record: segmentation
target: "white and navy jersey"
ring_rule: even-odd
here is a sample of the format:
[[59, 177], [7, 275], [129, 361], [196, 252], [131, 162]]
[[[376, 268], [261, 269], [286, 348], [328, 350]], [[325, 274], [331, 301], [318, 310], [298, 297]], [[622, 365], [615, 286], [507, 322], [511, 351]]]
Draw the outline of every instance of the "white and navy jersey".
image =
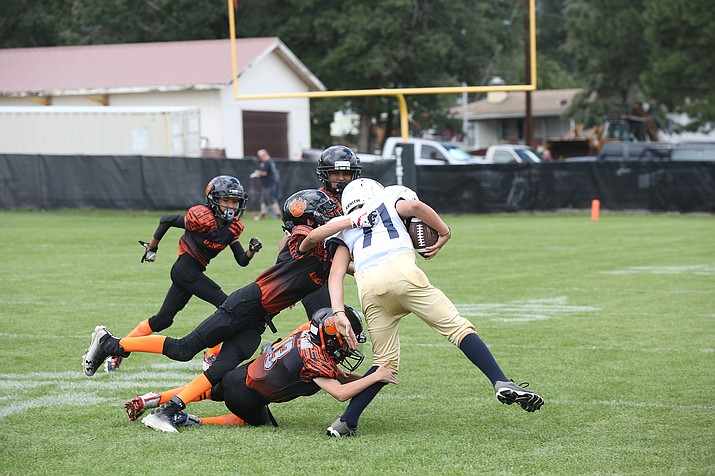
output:
[[352, 256], [356, 272], [375, 267], [393, 254], [414, 251], [412, 241], [402, 219], [395, 208], [396, 198], [393, 194], [385, 194], [380, 200], [370, 203], [363, 208], [366, 212], [374, 209], [377, 213], [377, 222], [370, 228], [356, 228], [344, 230], [338, 235], [349, 249]]

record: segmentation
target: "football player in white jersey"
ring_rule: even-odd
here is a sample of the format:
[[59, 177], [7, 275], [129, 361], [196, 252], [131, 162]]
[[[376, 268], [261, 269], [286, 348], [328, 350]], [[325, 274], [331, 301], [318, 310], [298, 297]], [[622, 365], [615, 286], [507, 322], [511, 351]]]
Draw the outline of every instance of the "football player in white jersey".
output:
[[[438, 232], [440, 238], [433, 246], [427, 247], [425, 255], [427, 259], [433, 258], [451, 237], [451, 230], [434, 210], [419, 199], [413, 191], [405, 187], [392, 186], [386, 189], [376, 181], [369, 179], [357, 179], [346, 186], [342, 196], [342, 206], [346, 215], [312, 231], [301, 246], [307, 246], [325, 239], [334, 240], [340, 244], [335, 253], [328, 282], [333, 310], [336, 314], [344, 311], [343, 281], [352, 259], [359, 297], [372, 342], [373, 365], [366, 375], [383, 365], [396, 370], [399, 366], [400, 348], [398, 331], [400, 319], [413, 312], [433, 329], [458, 347], [491, 381], [498, 400], [507, 404], [517, 403], [529, 413], [537, 410], [545, 403], [541, 396], [514, 383], [507, 378], [469, 320], [465, 319], [442, 291], [431, 285], [425, 273], [416, 265], [414, 247], [404, 222], [412, 217], [417, 217]], [[326, 430], [329, 436], [349, 436], [355, 434], [360, 415], [385, 384], [376, 383], [352, 398], [347, 410]]]

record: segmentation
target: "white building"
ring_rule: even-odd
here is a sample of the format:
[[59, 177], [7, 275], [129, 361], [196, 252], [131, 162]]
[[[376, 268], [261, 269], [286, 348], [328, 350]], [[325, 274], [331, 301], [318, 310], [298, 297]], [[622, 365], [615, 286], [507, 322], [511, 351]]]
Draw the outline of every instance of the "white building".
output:
[[[161, 108], [198, 107], [200, 111], [200, 136], [204, 155], [223, 155], [233, 158], [255, 155], [256, 149], [267, 148], [274, 157], [299, 160], [302, 148], [310, 147], [310, 101], [306, 98], [235, 100], [234, 95], [231, 44], [227, 39], [174, 42], [0, 49], [0, 110], [5, 106], [82, 106], [157, 107]], [[277, 37], [236, 39], [236, 56], [239, 95], [324, 91], [325, 87]], [[38, 142], [43, 137], [38, 130]]]

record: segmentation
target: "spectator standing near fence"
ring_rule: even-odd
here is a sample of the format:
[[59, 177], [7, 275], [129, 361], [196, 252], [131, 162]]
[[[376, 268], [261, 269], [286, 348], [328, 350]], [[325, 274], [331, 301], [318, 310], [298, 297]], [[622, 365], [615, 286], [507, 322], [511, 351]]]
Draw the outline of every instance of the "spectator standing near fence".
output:
[[260, 162], [259, 167], [251, 174], [251, 178], [260, 178], [260, 213], [255, 218], [255, 220], [260, 220], [266, 217], [269, 205], [270, 206], [274, 216], [280, 220], [281, 214], [279, 203], [282, 194], [280, 178], [280, 174], [276, 166], [274, 161], [266, 149], [261, 149], [257, 151], [257, 156]]

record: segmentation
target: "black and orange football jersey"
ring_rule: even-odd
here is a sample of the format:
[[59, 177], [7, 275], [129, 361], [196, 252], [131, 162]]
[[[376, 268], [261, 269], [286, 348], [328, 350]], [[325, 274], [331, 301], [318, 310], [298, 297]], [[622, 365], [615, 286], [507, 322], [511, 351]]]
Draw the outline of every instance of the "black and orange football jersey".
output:
[[301, 396], [308, 396], [316, 393], [321, 389], [312, 379], [319, 377], [337, 379], [339, 374], [337, 365], [323, 349], [311, 341], [308, 330], [293, 334], [249, 364], [246, 379], [246, 386], [258, 392], [271, 402], [285, 402]]
[[321, 242], [313, 249], [305, 253], [299, 251], [300, 244], [312, 229], [311, 227], [300, 225], [293, 228], [290, 235], [279, 253], [276, 263], [257, 277], [256, 281], [262, 292], [261, 304], [268, 313], [274, 315], [294, 304], [309, 294], [317, 290], [326, 283], [330, 267], [330, 256]]
[[179, 255], [187, 253], [204, 266], [207, 266], [211, 259], [217, 256], [219, 252], [238, 240], [244, 228], [244, 224], [239, 220], [235, 220], [229, 223], [217, 219], [211, 210], [203, 205], [197, 205], [187, 211], [184, 221], [186, 231], [179, 241]]
[[340, 198], [338, 197], [332, 192], [326, 188], [322, 187], [317, 190], [324, 192], [331, 200], [337, 204], [337, 208], [334, 213], [332, 217], [342, 216], [343, 214], [343, 210], [341, 204]]

